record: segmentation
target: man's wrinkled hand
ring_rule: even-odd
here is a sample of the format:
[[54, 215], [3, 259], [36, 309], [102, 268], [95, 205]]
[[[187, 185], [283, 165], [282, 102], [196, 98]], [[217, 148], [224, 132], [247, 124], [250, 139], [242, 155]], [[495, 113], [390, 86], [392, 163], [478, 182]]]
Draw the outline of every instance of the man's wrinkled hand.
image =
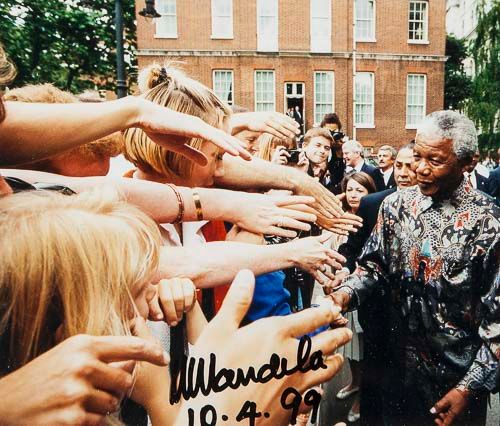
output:
[[435, 423], [439, 426], [447, 426], [452, 425], [457, 418], [463, 413], [467, 406], [469, 401], [469, 394], [467, 391], [463, 391], [453, 388], [440, 400], [431, 408], [430, 413], [436, 416]]

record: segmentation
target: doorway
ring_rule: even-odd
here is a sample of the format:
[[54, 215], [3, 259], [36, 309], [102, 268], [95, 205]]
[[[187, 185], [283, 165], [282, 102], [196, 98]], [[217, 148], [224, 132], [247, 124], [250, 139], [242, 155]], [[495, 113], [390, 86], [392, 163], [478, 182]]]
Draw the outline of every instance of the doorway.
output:
[[284, 104], [285, 108], [285, 113], [296, 121], [300, 125], [301, 135], [305, 134], [305, 103], [304, 101], [305, 87], [304, 83], [298, 82], [286, 82], [284, 85], [284, 92], [285, 100]]

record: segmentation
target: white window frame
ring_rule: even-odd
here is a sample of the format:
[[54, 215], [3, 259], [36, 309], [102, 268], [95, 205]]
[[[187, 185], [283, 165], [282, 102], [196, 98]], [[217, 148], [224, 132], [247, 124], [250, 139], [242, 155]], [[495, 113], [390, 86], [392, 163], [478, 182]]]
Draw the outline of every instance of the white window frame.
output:
[[[158, 29], [162, 18], [156, 18], [155, 27], [155, 38], [169, 38], [174, 39], [178, 38], [178, 30], [177, 7], [177, 1], [175, 0], [156, 0], [158, 1], [169, 2], [173, 2], [175, 6], [175, 13], [171, 14], [164, 14], [160, 12], [159, 13], [163, 16], [174, 16], [175, 18], [175, 31], [170, 33], [159, 32]], [[157, 11], [158, 10], [162, 10], [161, 7], [156, 6]]]
[[[367, 43], [376, 42], [376, 0], [371, 0], [373, 3], [373, 16], [371, 20], [372, 24], [372, 31], [373, 33], [372, 37], [364, 38], [358, 37], [356, 33], [356, 42], [360, 42]], [[357, 15], [356, 17], [356, 21], [360, 20], [359, 19]], [[358, 28], [357, 23], [356, 24], [356, 28]], [[358, 1], [360, 0], [355, 0]]]
[[[355, 121], [356, 128], [363, 128], [370, 129], [375, 128], [375, 72], [357, 72], [356, 77], [362, 74], [366, 74], [371, 75], [372, 86], [371, 87], [372, 110], [371, 119], [369, 122], [362, 122], [360, 123]], [[359, 104], [356, 99], [355, 105], [354, 116], [354, 120], [356, 120], [356, 110]], [[358, 96], [359, 90], [355, 89], [356, 96]], [[356, 81], [353, 83], [356, 84]]]
[[[217, 96], [219, 96], [223, 101], [228, 103], [230, 105], [234, 105], [235, 101], [234, 96], [235, 91], [234, 88], [234, 74], [233, 70], [229, 69], [214, 69], [212, 73], [212, 85], [213, 89]], [[216, 89], [216, 75], [219, 73], [230, 73], [231, 77], [231, 102], [227, 101]]]
[[418, 104], [414, 104], [411, 106], [423, 106], [422, 120], [426, 116], [427, 104], [427, 74], [411, 73], [407, 74], [406, 93], [406, 129], [416, 129], [420, 123], [408, 123], [409, 117], [409, 95], [410, 91], [409, 90], [410, 76], [414, 76], [423, 77], [424, 86], [423, 101], [423, 105]]
[[[324, 74], [331, 75], [332, 86], [331, 101], [331, 112], [333, 113], [335, 110], [335, 75], [334, 71], [324, 71], [320, 70], [314, 72], [313, 90], [314, 96], [314, 108], [313, 112], [314, 116], [314, 123], [318, 123], [318, 124], [322, 121], [323, 117], [319, 120], [317, 120], [317, 107], [320, 103], [317, 99], [316, 83], [318, 74]], [[329, 105], [329, 104], [322, 102], [321, 105]]]
[[[429, 1], [425, 0], [409, 0], [408, 5], [408, 38], [407, 42], [410, 44], [429, 44]], [[418, 39], [414, 39], [410, 38], [410, 22], [423, 22], [424, 28], [424, 38], [420, 40]], [[425, 5], [425, 12], [423, 21], [410, 20], [411, 6], [412, 4], [416, 4]]]
[[[276, 77], [275, 70], [269, 69], [260, 69], [254, 71], [254, 111], [258, 112], [261, 111], [276, 111]], [[272, 109], [267, 110], [262, 110], [258, 109], [258, 105], [259, 103], [257, 100], [257, 74], [262, 72], [267, 72], [272, 73], [273, 79], [273, 96]], [[264, 103], [269, 104], [269, 101]], [[260, 102], [261, 104], [264, 102]]]
[[[331, 44], [332, 32], [332, 9], [331, 0], [310, 0], [310, 46], [311, 52], [318, 53], [330, 53], [332, 49]], [[313, 29], [316, 28], [315, 19], [327, 20], [328, 22], [327, 29], [328, 27], [328, 32], [321, 37], [314, 37]], [[324, 1], [327, 3], [327, 7], [326, 14], [319, 16], [314, 16], [313, 12], [314, 8], [314, 1]]]
[[[211, 39], [234, 39], [233, 28], [233, 0], [211, 0], [211, 16], [212, 30]], [[229, 26], [229, 30], [224, 31], [220, 33], [220, 28], [217, 21], [218, 16], [216, 14], [216, 2], [227, 2], [230, 6], [230, 12], [229, 19], [230, 23]], [[223, 18], [227, 18], [229, 16], [223, 16]]]
[[[277, 52], [279, 49], [279, 4], [278, 0], [257, 0], [257, 51], [266, 52]], [[261, 29], [260, 18], [262, 14], [261, 11], [263, 7], [264, 3], [274, 3], [274, 7], [276, 12], [275, 16], [274, 32], [275, 30], [275, 40], [264, 40], [260, 35], [262, 31]]]

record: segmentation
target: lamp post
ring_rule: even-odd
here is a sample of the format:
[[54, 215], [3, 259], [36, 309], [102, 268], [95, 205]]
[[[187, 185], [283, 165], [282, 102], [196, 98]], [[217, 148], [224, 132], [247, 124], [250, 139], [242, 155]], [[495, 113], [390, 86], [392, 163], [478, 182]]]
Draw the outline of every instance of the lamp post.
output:
[[125, 71], [124, 55], [123, 40], [123, 11], [122, 7], [121, 0], [115, 0], [115, 23], [116, 45], [117, 74], [116, 89], [117, 98], [121, 98], [127, 96], [127, 85]]

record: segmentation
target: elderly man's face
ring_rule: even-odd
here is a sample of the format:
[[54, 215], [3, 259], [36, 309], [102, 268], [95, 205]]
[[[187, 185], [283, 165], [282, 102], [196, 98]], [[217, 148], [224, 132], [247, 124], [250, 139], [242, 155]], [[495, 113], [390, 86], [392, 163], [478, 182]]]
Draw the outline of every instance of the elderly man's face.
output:
[[451, 140], [427, 137], [417, 134], [414, 150], [414, 167], [417, 179], [417, 183], [423, 195], [439, 198], [449, 196], [458, 187], [463, 177], [463, 173], [466, 165], [459, 161], [454, 153]]
[[352, 149], [343, 147], [343, 157], [345, 161], [347, 166], [355, 167], [358, 162], [360, 158], [360, 153], [356, 152]]
[[378, 162], [379, 167], [384, 171], [388, 170], [393, 166], [394, 162], [391, 151], [387, 150], [380, 150], [377, 154]]

